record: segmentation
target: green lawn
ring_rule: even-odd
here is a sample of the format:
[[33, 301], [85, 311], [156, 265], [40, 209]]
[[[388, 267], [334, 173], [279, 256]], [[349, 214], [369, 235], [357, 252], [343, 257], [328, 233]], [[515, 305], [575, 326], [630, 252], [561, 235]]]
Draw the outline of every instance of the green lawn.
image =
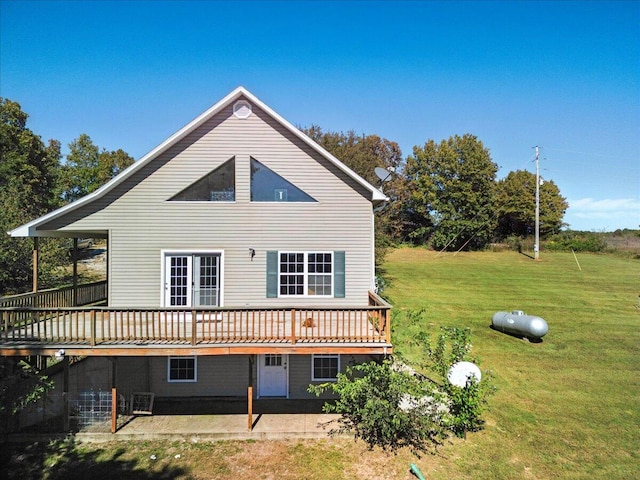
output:
[[[436, 331], [439, 325], [469, 326], [473, 329], [474, 353], [479, 357], [482, 369], [492, 371], [499, 392], [490, 399], [490, 410], [486, 416], [487, 428], [455, 448], [455, 462], [437, 467], [445, 469], [445, 474], [432, 473], [432, 478], [445, 478], [452, 474], [474, 478], [633, 478], [640, 469], [640, 432], [639, 389], [640, 313], [638, 306], [640, 262], [609, 255], [579, 255], [576, 260], [572, 254], [543, 253], [538, 261], [512, 252], [442, 254], [420, 249], [399, 249], [390, 254], [385, 265], [388, 286], [385, 293], [396, 308], [394, 336], [396, 351], [411, 361], [420, 362], [422, 351], [413, 339], [420, 330]], [[515, 309], [544, 318], [549, 326], [549, 332], [540, 343], [532, 343], [489, 329], [495, 311]], [[411, 324], [402, 310], [425, 308], [425, 324]]]
[[[572, 254], [542, 252], [539, 262], [514, 252], [441, 254], [421, 249], [399, 249], [389, 253], [384, 268], [388, 284], [384, 295], [394, 304], [394, 350], [411, 362], [419, 363], [424, 353], [414, 339], [419, 331], [437, 332], [440, 325], [471, 326], [475, 353], [485, 374], [490, 369], [498, 392], [491, 398], [485, 430], [447, 443], [435, 454], [417, 458], [405, 450], [396, 455], [368, 449], [360, 442], [343, 439], [266, 442], [221, 442], [213, 444], [150, 442], [115, 443], [66, 448], [41, 445], [22, 450], [12, 457], [5, 445], [4, 454], [11, 456], [10, 478], [111, 478], [191, 478], [330, 479], [370, 478], [411, 479], [409, 464], [415, 462], [428, 479], [512, 479], [593, 478], [620, 479], [637, 478], [640, 467], [640, 368], [640, 345], [638, 296], [640, 292], [640, 261], [609, 255], [578, 255], [581, 271]], [[533, 343], [489, 329], [494, 312], [517, 309], [546, 319], [550, 331], [540, 343]], [[425, 308], [423, 320], [412, 323], [405, 311]]]

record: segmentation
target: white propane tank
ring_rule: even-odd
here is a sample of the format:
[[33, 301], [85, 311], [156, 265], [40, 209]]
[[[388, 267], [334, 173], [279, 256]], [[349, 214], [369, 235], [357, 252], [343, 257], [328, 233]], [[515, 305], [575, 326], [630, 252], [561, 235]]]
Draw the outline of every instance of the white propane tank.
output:
[[492, 322], [492, 326], [497, 330], [508, 333], [541, 339], [548, 331], [548, 326], [545, 320], [540, 317], [530, 315], [526, 315], [522, 310], [515, 310], [511, 312], [497, 312], [493, 315]]

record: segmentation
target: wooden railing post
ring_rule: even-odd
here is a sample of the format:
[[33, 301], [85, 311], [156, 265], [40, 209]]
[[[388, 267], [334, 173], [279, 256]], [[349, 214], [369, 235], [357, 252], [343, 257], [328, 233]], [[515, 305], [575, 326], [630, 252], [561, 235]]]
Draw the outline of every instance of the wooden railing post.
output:
[[391, 327], [390, 323], [391, 319], [389, 310], [383, 310], [383, 313], [385, 325], [386, 340], [388, 344], [391, 344]]
[[194, 347], [197, 343], [197, 337], [196, 333], [197, 323], [197, 314], [195, 310], [192, 310], [192, 337], [191, 342]]
[[93, 308], [90, 312], [90, 325], [91, 345], [92, 347], [96, 345], [96, 312]]
[[295, 309], [291, 309], [291, 343], [294, 344], [296, 343], [295, 329], [296, 321], [296, 313]]

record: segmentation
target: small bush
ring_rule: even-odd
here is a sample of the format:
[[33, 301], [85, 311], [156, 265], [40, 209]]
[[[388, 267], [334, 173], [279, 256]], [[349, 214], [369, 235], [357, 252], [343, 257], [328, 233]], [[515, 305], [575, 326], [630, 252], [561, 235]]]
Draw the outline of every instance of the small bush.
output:
[[545, 244], [545, 248], [552, 251], [562, 251], [589, 252], [598, 253], [606, 251], [607, 246], [605, 238], [600, 234], [589, 232], [567, 231], [551, 236]]

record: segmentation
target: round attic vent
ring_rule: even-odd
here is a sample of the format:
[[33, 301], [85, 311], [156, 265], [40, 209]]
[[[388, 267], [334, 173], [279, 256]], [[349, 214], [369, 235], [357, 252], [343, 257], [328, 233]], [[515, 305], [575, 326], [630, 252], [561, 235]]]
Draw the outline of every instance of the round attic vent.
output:
[[244, 100], [240, 100], [234, 104], [233, 111], [234, 114], [237, 118], [244, 119], [248, 118], [252, 112], [252, 108], [250, 103]]

